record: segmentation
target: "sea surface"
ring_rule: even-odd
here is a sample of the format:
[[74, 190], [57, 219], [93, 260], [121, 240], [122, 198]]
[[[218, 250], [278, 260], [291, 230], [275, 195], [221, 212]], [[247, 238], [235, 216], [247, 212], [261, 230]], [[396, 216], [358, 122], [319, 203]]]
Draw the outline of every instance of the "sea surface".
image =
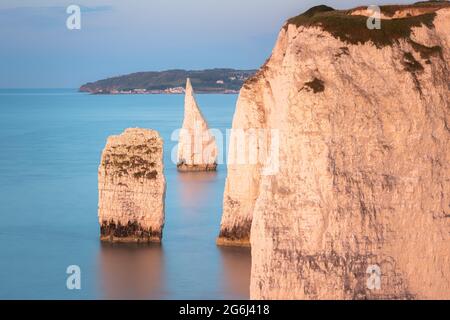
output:
[[[221, 220], [223, 192], [226, 175], [226, 165], [220, 164], [216, 173], [179, 174], [171, 156], [177, 141], [172, 137], [174, 130], [180, 128], [183, 120], [183, 95], [89, 95], [70, 89], [2, 89], [0, 93], [0, 299], [249, 299], [250, 250], [238, 248], [220, 248], [215, 245]], [[109, 135], [119, 134], [128, 126], [158, 129], [164, 140], [165, 175], [167, 180], [166, 205], [166, 219], [162, 245], [104, 245], [99, 242], [97, 173], [101, 152]], [[211, 128], [219, 129], [224, 135], [231, 124], [237, 95], [197, 95], [197, 99]], [[69, 290], [65, 284], [69, 275], [65, 272], [70, 265], [78, 265], [81, 271], [81, 290]]]

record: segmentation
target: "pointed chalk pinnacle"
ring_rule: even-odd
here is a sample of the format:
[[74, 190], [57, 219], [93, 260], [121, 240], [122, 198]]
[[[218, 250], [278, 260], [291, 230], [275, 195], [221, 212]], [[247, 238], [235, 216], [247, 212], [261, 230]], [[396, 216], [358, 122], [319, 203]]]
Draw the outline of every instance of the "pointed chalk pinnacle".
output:
[[186, 85], [185, 93], [191, 95], [193, 95], [193, 88], [191, 83], [190, 78], [187, 78]]
[[180, 132], [178, 151], [178, 164], [177, 166], [179, 171], [216, 171], [217, 146], [214, 138], [209, 132], [208, 126], [199, 108], [195, 98], [194, 93], [190, 79], [188, 78], [186, 83], [184, 119], [182, 128]]

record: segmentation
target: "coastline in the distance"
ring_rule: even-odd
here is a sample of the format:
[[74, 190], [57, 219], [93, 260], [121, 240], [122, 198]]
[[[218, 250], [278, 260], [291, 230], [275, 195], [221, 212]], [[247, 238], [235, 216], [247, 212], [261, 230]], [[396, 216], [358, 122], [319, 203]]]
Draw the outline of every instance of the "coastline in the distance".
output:
[[257, 72], [254, 70], [215, 69], [210, 69], [206, 70], [174, 70], [146, 72], [141, 72], [109, 78], [85, 84], [80, 87], [78, 91], [94, 94], [184, 94], [184, 85], [186, 78], [190, 78], [198, 93], [206, 93], [237, 94], [246, 80]]

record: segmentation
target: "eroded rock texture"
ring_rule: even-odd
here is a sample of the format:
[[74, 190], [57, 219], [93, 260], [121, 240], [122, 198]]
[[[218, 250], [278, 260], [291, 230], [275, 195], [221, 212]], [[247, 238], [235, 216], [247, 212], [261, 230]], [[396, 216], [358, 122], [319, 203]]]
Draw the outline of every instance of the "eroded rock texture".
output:
[[116, 242], [161, 242], [164, 219], [165, 178], [163, 172], [163, 142], [157, 131], [151, 130], [134, 128], [127, 129], [121, 135], [109, 137], [106, 146], [103, 151], [99, 171], [99, 220], [101, 227], [101, 240]]
[[[447, 2], [424, 13], [408, 9], [411, 16], [398, 20], [382, 20], [382, 29], [371, 32], [366, 28], [366, 17], [320, 7], [288, 21], [281, 31], [272, 55], [256, 76], [247, 82], [241, 91], [232, 128], [266, 128], [279, 130], [279, 171], [271, 175], [261, 175], [261, 165], [233, 165], [229, 167], [224, 202], [222, 233], [237, 230], [235, 237], [247, 239], [250, 222], [252, 255], [251, 298], [258, 299], [409, 299], [450, 298], [450, 76], [450, 9]], [[374, 266], [378, 266], [381, 272], [380, 290], [369, 286], [367, 281]]]
[[184, 118], [182, 127], [180, 131], [178, 150], [178, 162], [177, 166], [179, 171], [215, 171], [217, 166], [216, 160], [218, 151], [215, 139], [210, 132], [207, 123], [202, 114], [196, 101], [190, 79], [187, 79], [185, 94]]

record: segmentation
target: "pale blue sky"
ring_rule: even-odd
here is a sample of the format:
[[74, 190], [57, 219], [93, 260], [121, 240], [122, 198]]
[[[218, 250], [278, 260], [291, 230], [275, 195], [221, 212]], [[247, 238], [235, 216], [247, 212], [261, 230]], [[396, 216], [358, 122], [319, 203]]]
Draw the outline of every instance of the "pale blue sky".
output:
[[[285, 20], [302, 12], [314, 5], [325, 4], [338, 8], [349, 8], [357, 5], [388, 3], [393, 1], [367, 1], [251, 0], [108, 0], [73, 1], [53, 0], [0, 0], [0, 88], [24, 88], [77, 87], [86, 82], [106, 77], [139, 71], [160, 70], [179, 68], [188, 69], [199, 69], [219, 67], [227, 67], [249, 69], [259, 67], [270, 54], [280, 28]], [[65, 23], [68, 16], [65, 11], [70, 3], [82, 6], [82, 30], [67, 31]], [[396, 3], [408, 3], [413, 1], [392, 0]]]

